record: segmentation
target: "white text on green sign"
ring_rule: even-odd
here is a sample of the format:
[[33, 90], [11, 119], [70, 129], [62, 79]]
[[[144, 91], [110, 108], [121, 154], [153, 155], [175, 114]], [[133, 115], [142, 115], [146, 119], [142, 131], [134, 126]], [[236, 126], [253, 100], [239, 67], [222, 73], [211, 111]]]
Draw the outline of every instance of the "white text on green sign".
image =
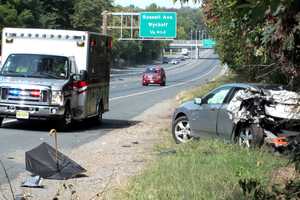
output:
[[143, 12], [141, 13], [140, 14], [140, 37], [145, 38], [175, 38], [176, 36], [176, 25], [177, 21], [175, 12]]

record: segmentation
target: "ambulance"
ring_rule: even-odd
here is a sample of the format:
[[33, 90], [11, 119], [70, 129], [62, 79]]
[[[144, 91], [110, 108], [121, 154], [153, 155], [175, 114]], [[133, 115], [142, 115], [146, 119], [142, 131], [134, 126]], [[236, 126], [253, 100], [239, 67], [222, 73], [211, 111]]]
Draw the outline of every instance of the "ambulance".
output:
[[0, 126], [5, 118], [10, 118], [20, 120], [54, 120], [58, 122], [60, 128], [67, 129], [71, 127], [72, 122], [85, 119], [93, 119], [100, 123], [104, 112], [108, 111], [109, 107], [109, 93], [110, 71], [112, 60], [112, 38], [108, 36], [97, 33], [83, 31], [40, 29], [14, 28], [4, 28], [2, 31], [2, 65], [0, 71]]

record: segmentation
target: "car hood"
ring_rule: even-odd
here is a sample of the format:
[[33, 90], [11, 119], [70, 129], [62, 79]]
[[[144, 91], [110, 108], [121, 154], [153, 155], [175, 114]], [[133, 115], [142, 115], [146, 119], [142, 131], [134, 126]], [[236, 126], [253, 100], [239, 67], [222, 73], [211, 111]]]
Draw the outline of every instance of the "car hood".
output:
[[9, 87], [28, 88], [33, 88], [37, 86], [38, 87], [43, 87], [50, 88], [54, 90], [61, 90], [63, 87], [68, 81], [68, 80], [49, 79], [41, 78], [36, 78], [16, 77], [10, 77], [0, 76], [0, 87]]

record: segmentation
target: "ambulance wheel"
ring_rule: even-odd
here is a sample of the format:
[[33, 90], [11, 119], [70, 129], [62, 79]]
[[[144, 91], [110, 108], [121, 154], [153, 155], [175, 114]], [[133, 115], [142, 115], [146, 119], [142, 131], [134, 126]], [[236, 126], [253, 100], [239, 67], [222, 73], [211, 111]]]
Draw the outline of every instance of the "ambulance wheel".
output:
[[102, 101], [97, 107], [97, 116], [95, 118], [96, 123], [101, 124], [103, 120], [103, 106]]
[[64, 116], [59, 122], [59, 129], [65, 131], [65, 130], [69, 130], [71, 128], [72, 122], [72, 116], [71, 109], [69, 105], [68, 104], [65, 108], [65, 111]]

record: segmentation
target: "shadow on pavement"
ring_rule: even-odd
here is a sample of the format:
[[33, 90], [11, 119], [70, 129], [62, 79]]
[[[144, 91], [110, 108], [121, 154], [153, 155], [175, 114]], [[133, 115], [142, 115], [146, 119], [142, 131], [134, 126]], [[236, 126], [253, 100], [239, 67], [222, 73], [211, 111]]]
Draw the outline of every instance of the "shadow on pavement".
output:
[[139, 121], [120, 120], [110, 119], [103, 119], [103, 120], [102, 124], [100, 124], [96, 123], [91, 120], [87, 120], [76, 122], [73, 124], [71, 129], [66, 131], [60, 130], [55, 121], [16, 121], [11, 121], [3, 124], [2, 128], [5, 129], [13, 129], [18, 130], [16, 129], [27, 131], [32, 131], [41, 132], [45, 131], [47, 132], [54, 128], [58, 130], [60, 132], [68, 133], [83, 132], [95, 130], [104, 130], [108, 131], [114, 129], [129, 128], [127, 127], [133, 126], [141, 122]]

